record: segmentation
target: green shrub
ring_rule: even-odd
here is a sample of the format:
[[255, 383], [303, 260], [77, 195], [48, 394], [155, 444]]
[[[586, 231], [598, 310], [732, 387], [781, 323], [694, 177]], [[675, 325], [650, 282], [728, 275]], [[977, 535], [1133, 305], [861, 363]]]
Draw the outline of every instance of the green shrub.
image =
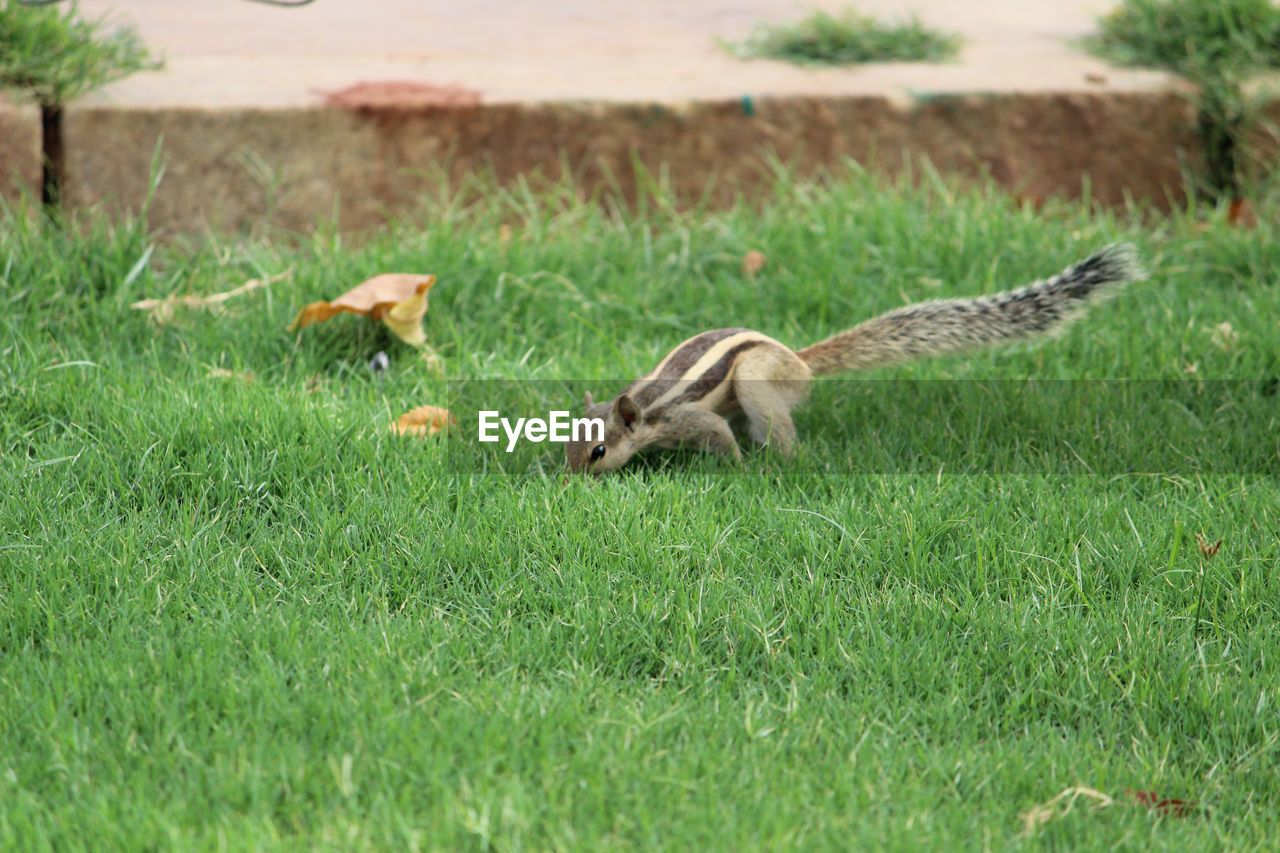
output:
[[743, 57], [775, 58], [800, 64], [817, 65], [839, 65], [893, 61], [940, 61], [952, 58], [958, 53], [962, 42], [959, 36], [929, 28], [914, 16], [899, 23], [884, 23], [850, 8], [834, 14], [819, 10], [795, 23], [783, 25], [761, 24], [745, 42], [729, 47], [736, 54]]

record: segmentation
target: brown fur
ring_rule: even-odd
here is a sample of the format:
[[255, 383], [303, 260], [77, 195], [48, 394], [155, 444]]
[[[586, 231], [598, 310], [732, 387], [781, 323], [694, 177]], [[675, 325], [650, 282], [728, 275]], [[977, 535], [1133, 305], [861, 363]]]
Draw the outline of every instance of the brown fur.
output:
[[1132, 246], [1114, 244], [1049, 279], [1019, 289], [990, 296], [919, 303], [892, 311], [796, 352], [762, 334], [739, 328], [715, 330], [690, 338], [671, 351], [650, 373], [632, 383], [611, 402], [596, 404], [587, 396], [588, 417], [602, 417], [606, 424], [604, 442], [570, 442], [565, 446], [568, 469], [600, 474], [620, 467], [642, 448], [688, 446], [741, 458], [729, 419], [746, 419], [751, 440], [790, 456], [797, 439], [790, 411], [805, 398], [812, 376], [849, 371], [1056, 334], [1092, 304], [1109, 295], [1122, 283], [1143, 277]]

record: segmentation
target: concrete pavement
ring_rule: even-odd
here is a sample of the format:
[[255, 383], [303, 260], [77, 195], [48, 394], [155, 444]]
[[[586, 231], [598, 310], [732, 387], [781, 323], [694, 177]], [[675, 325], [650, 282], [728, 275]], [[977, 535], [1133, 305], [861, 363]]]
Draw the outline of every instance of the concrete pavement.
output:
[[[270, 213], [279, 224], [303, 228], [341, 201], [342, 223], [356, 228], [412, 207], [419, 195], [480, 168], [506, 182], [536, 170], [555, 176], [564, 162], [585, 185], [613, 176], [629, 192], [632, 155], [654, 170], [665, 167], [678, 194], [698, 195], [713, 177], [726, 195], [759, 179], [762, 158], [775, 154], [805, 172], [830, 167], [849, 156], [893, 171], [914, 155], [966, 174], [986, 173], [1028, 195], [1077, 194], [1087, 174], [1102, 201], [1121, 201], [1127, 193], [1160, 200], [1179, 191], [1183, 159], [1196, 156], [1192, 114], [1179, 82], [1158, 72], [1114, 69], [1073, 47], [1110, 5], [1104, 0], [861, 0], [860, 10], [890, 18], [914, 11], [930, 25], [961, 33], [966, 43], [958, 60], [944, 64], [892, 63], [819, 71], [774, 61], [736, 59], [718, 41], [743, 39], [759, 21], [798, 18], [815, 6], [838, 9], [842, 3], [780, 0], [547, 0], [535, 3], [518, 0], [318, 0], [298, 8], [279, 8], [241, 0], [80, 0], [84, 14], [131, 22], [167, 60], [163, 71], [142, 73], [78, 101], [68, 115], [71, 202], [136, 204], [144, 192], [151, 153], [161, 138], [169, 165], [152, 217], [179, 229], [243, 225]], [[0, 144], [9, 183], [30, 182], [37, 169], [31, 109], [0, 109]]]
[[776, 61], [735, 59], [717, 43], [744, 39], [758, 22], [795, 20], [812, 8], [840, 9], [840, 2], [797, 3], [792, 0], [459, 0], [316, 0], [303, 7], [281, 8], [243, 0], [80, 0], [84, 12], [134, 23], [146, 41], [169, 56], [164, 72], [136, 76], [95, 98], [95, 102], [147, 107], [294, 107], [318, 103], [322, 93], [367, 80], [412, 80], [477, 90], [486, 103], [531, 103], [579, 100], [670, 103], [754, 96], [907, 94], [932, 93], [1147, 90], [1167, 84], [1163, 73], [1114, 69], [1072, 47], [1072, 43], [1095, 29], [1096, 16], [1112, 4], [1103, 0], [860, 0], [862, 11], [890, 20], [914, 12], [927, 23], [962, 35], [966, 45], [958, 61], [941, 65], [896, 63], [845, 69], [811, 70]]

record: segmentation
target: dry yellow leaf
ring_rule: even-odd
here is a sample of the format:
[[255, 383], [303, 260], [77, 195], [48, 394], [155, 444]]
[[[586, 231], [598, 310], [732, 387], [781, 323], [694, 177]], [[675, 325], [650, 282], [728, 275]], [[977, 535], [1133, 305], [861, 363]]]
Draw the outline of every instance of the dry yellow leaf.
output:
[[428, 300], [427, 291], [431, 284], [427, 284], [413, 295], [391, 306], [383, 318], [383, 322], [400, 338], [413, 346], [422, 347], [426, 345], [425, 333], [422, 327], [422, 319], [426, 312]]
[[753, 249], [748, 251], [745, 255], [742, 262], [742, 271], [745, 276], [752, 279], [762, 270], [768, 260], [762, 252]]
[[391, 430], [395, 434], [423, 437], [436, 434], [451, 427], [456, 427], [457, 423], [456, 419], [448, 409], [425, 405], [414, 409], [403, 415], [389, 426]]
[[322, 301], [309, 304], [300, 310], [288, 330], [292, 331], [329, 319], [340, 313], [352, 313], [383, 321], [394, 334], [414, 346], [422, 347], [426, 343], [421, 321], [427, 310], [429, 290], [437, 280], [435, 275], [388, 273], [370, 278], [331, 302]]

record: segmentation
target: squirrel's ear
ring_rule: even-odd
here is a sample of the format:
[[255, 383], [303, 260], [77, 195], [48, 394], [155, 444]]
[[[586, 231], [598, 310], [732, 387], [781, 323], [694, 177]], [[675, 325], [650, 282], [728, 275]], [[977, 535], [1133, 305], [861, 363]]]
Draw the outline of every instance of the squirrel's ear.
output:
[[595, 403], [592, 395], [589, 391], [585, 393], [585, 405], [588, 410], [594, 407]]
[[628, 396], [624, 394], [618, 398], [615, 404], [615, 412], [626, 428], [633, 429], [641, 414], [639, 408], [633, 400]]

